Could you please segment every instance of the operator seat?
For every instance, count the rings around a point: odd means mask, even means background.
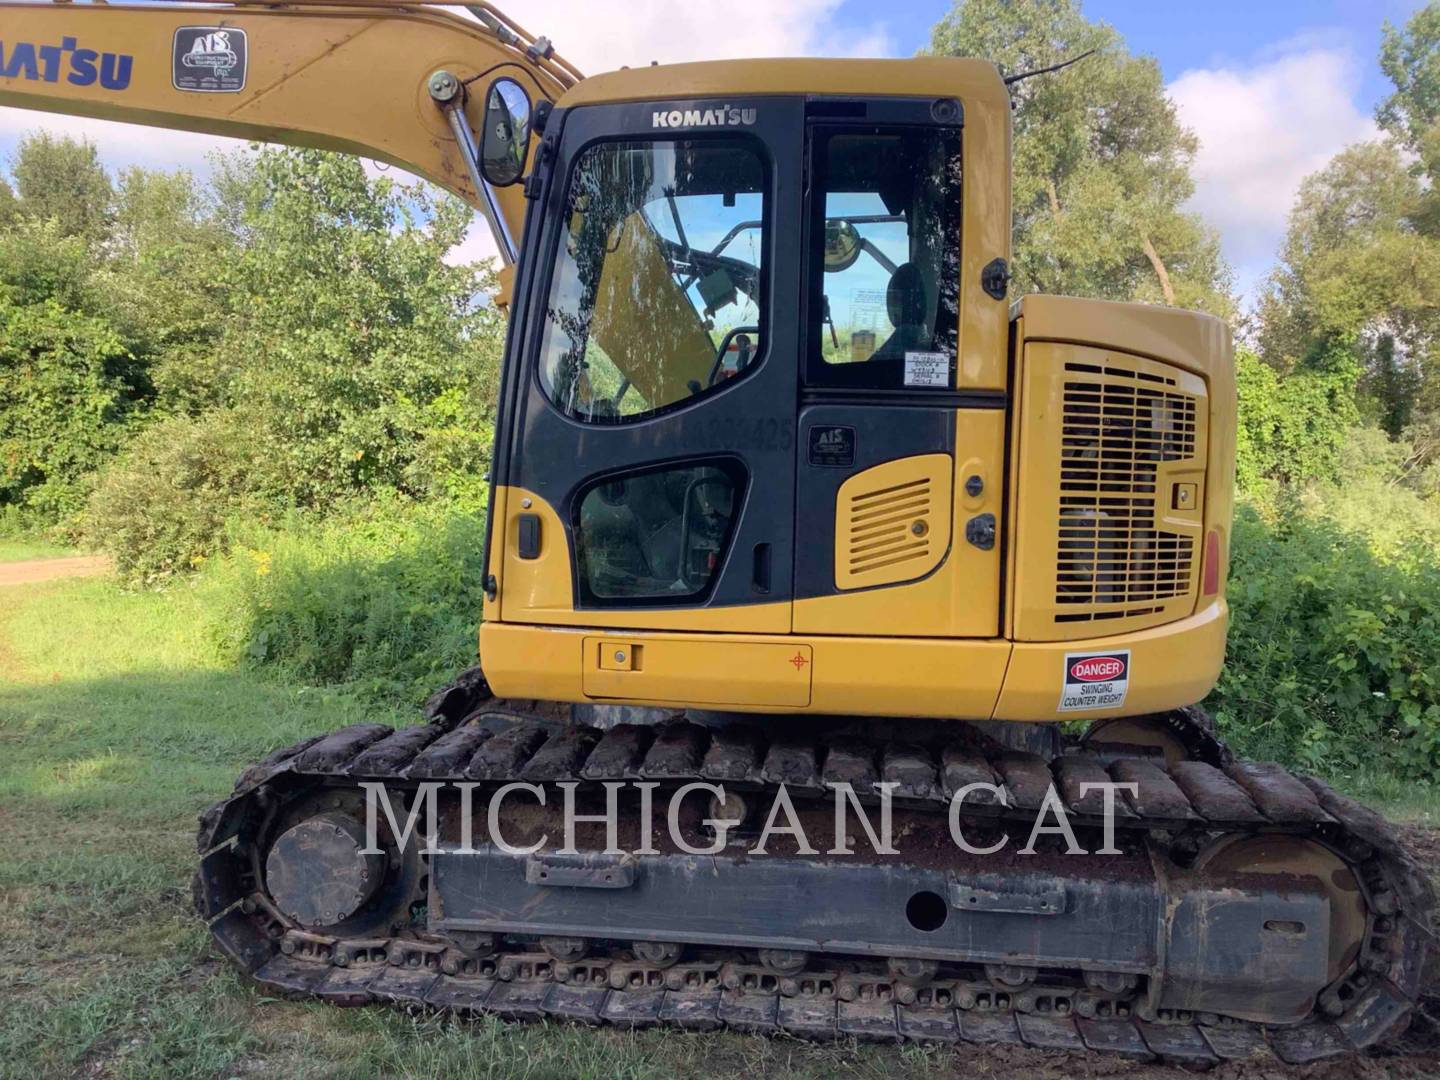
[[[886,293],[888,318],[895,329],[880,348],[870,358],[871,363],[879,361],[902,361],[906,350],[928,350],[932,344],[927,316],[929,308],[924,280],[919,268],[911,261],[899,265],[892,275]]]

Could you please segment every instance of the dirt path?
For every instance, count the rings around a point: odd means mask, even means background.
[[[28,560],[0,564],[0,587],[41,582],[61,578],[94,576],[109,572],[112,566],[107,556],[87,555],[81,556]]]

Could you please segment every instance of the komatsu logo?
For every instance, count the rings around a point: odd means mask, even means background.
[[[753,108],[741,108],[728,106],[712,107],[714,108],[659,111],[652,112],[652,128],[679,128],[753,125],[756,120],[757,110]]]
[[[57,44],[37,44],[26,42],[6,42],[0,39],[0,78],[57,83],[63,75],[66,82],[81,87],[91,86],[97,82],[107,90],[122,91],[130,86],[134,56],[80,48],[77,38],[66,36]]]

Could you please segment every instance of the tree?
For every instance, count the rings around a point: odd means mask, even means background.
[[[34,509],[51,518],[79,509],[94,473],[124,442],[128,422],[138,396],[133,359],[110,327],[103,321],[65,310],[53,299],[17,307],[0,297],[0,505],[13,504]]]
[[[4,179],[0,177],[0,228],[4,228],[12,224],[18,212],[18,205],[12,188]]]
[[[478,301],[489,280],[475,266],[447,264],[444,256],[461,241],[472,216],[463,202],[430,189],[368,178],[355,158],[313,151],[265,149],[225,172],[226,213],[238,223],[239,243],[226,272],[231,312],[220,348],[241,361],[228,394],[260,417],[260,437],[272,448],[285,495],[301,505],[322,508],[350,494],[383,487],[414,495],[457,493],[484,474],[489,444],[476,439],[487,429],[503,324],[496,310]]]
[[[1395,437],[1408,425],[1440,409],[1440,379],[1434,370],[1440,342],[1440,196],[1435,187],[1440,161],[1440,3],[1418,11],[1403,29],[1385,26],[1380,65],[1396,88],[1376,114],[1388,138],[1347,148],[1300,185],[1279,264],[1260,299],[1258,344],[1266,362],[1282,372],[1307,367],[1316,356],[1348,349],[1361,375],[1358,386],[1365,412]]]
[[[1433,148],[1436,122],[1440,115],[1440,5],[1432,3],[1417,11],[1402,30],[1387,21],[1383,27],[1380,67],[1396,89],[1377,109],[1377,120],[1385,131],[1429,164],[1434,160]]]
[[[107,311],[135,352],[146,357],[155,391],[155,408],[166,414],[195,415],[224,401],[229,383],[242,360],[220,347],[228,312],[228,265],[236,256],[237,238],[217,216],[214,200],[201,191],[191,174],[131,168],[119,175],[114,208],[114,220],[101,279]]]
[[[96,148],[89,142],[54,136],[42,131],[27,135],[20,143],[12,169],[21,214],[33,220],[55,220],[61,235],[79,237],[89,242],[99,241],[107,235],[112,217],[114,193],[110,179],[100,162]]]
[[[933,30],[930,52],[993,59],[1006,74],[1036,70],[1094,50],[1096,54],[1062,71],[1029,79],[1014,85],[1014,157],[1015,271],[1021,289],[1198,307],[1226,316],[1233,312],[1229,270],[1221,255],[1217,235],[1182,207],[1194,190],[1190,172],[1197,141],[1180,123],[1154,60],[1132,56],[1113,27],[1084,19],[1075,0],[962,0]]]

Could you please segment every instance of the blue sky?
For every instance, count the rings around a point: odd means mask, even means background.
[[[1375,137],[1373,110],[1388,90],[1376,62],[1383,21],[1402,22],[1421,4],[1413,0],[1082,0],[1086,15],[1114,24],[1135,51],[1156,57],[1182,119],[1201,139],[1192,207],[1219,231],[1241,294],[1251,298],[1271,268],[1298,183],[1349,143]],[[931,27],[951,6],[941,0],[726,0],[725,5],[679,5],[670,0],[629,0],[621,6],[585,0],[501,0],[527,27],[551,37],[561,52],[591,73],[627,64],[757,56],[806,55],[907,56],[928,43]],[[109,165],[185,166],[204,172],[208,153],[231,142],[201,136],[0,109],[0,162],[7,161],[22,132],[39,127],[92,137]],[[494,253],[484,229],[475,228],[460,254],[468,258]]]
[[[1173,78],[1190,69],[1227,66],[1252,60],[1280,44],[1311,36],[1344,41],[1369,60],[1360,97],[1371,107],[1389,91],[1374,59],[1378,54],[1383,20],[1402,24],[1422,3],[1417,0],[1186,0],[1168,3],[1158,0],[1083,0],[1085,15],[1117,27],[1134,51],[1156,57],[1166,78]],[[883,20],[899,54],[908,54],[929,45],[930,29],[952,6],[940,0],[885,0]],[[834,14],[842,32],[865,33],[875,22],[876,0],[844,0]]]

